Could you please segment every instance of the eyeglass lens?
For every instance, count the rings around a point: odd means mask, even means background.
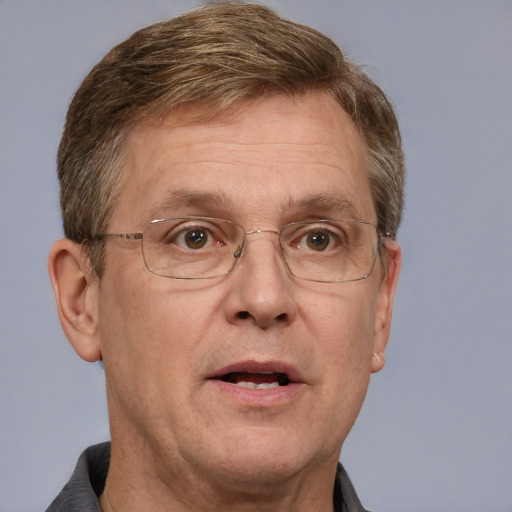
[[[146,265],[150,271],[160,276],[187,279],[203,279],[223,276],[232,271],[244,247],[246,236],[245,229],[232,221],[202,217],[188,217],[154,221],[145,228],[143,235],[143,254]],[[378,237],[376,229],[373,225],[358,221],[331,220],[292,223],[283,227],[279,234],[282,255],[291,273],[295,276],[307,280],[329,282],[358,280],[366,277],[372,270],[377,253]]]

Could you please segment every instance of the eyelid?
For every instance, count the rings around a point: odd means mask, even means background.
[[[169,231],[176,232],[178,236],[187,232],[194,229],[206,231],[210,234],[212,234],[217,231],[222,231],[219,226],[212,222],[207,221],[203,220],[199,220],[189,219],[190,220],[185,220],[174,225],[172,227]]]
[[[337,232],[346,233],[342,226],[345,221],[337,221],[342,224],[337,224],[335,220],[319,219],[321,220],[306,221],[296,222],[290,223],[282,227],[280,231],[294,231],[293,227],[297,231],[303,231],[305,232],[313,230],[323,231],[327,231],[335,233]]]
[[[243,234],[242,228],[233,222],[221,219],[206,217],[184,217],[173,219],[155,219],[151,224],[161,226],[159,239],[168,243],[173,243],[190,231],[195,229],[207,232],[208,236],[211,240],[207,243],[209,247],[213,243],[231,244],[239,242],[240,234]],[[183,244],[176,244],[180,246]]]
[[[333,224],[326,222],[318,223],[314,222],[308,223],[288,225],[286,231],[290,231],[283,241],[288,247],[288,244],[297,248],[301,248],[305,250],[311,250],[307,245],[306,237],[317,233],[324,234],[329,238],[327,246],[331,251],[341,246],[345,245],[347,234],[342,230],[338,228]],[[296,227],[296,229],[291,228]]]

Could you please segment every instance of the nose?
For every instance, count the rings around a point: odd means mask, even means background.
[[[225,301],[225,311],[228,322],[235,324],[243,324],[252,323],[263,329],[288,325],[294,321],[297,313],[297,307],[294,295],[294,286],[281,255],[277,232],[267,230],[247,231],[245,247],[238,263],[230,277],[230,283],[231,287]]]

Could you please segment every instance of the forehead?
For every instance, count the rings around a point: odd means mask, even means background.
[[[299,98],[277,96],[245,104],[242,108],[220,114],[208,122],[197,122],[198,112],[190,109],[137,125],[128,135],[124,148],[124,181],[114,219],[134,223],[150,222],[153,218],[179,214],[237,215],[259,217],[263,223],[265,216],[300,215],[302,210],[323,210],[330,215],[337,209],[345,216],[373,221],[374,217],[366,169],[366,146],[355,125],[332,97],[318,94]]]

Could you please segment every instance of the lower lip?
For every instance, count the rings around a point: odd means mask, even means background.
[[[304,384],[298,383],[290,383],[285,386],[279,386],[270,388],[256,389],[248,388],[220,380],[213,379],[208,381],[215,386],[216,390],[248,406],[257,406],[262,407],[279,405],[290,400],[297,395],[304,386]]]

